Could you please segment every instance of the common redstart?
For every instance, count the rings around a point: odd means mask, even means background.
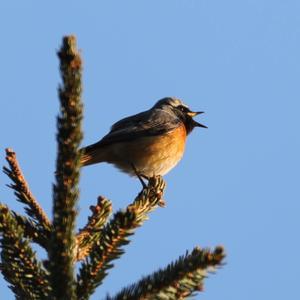
[[[112,125],[110,132],[99,141],[82,149],[81,164],[84,166],[104,162],[112,164],[121,170],[130,175],[142,176],[147,178],[158,175],[164,175],[170,171],[181,159],[184,152],[187,135],[196,127],[208,128],[192,119],[196,116],[204,112],[192,112],[180,99],[172,97],[167,97],[160,100],[149,110],[124,118]]]

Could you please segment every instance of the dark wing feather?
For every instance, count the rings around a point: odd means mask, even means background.
[[[178,127],[180,123],[179,119],[170,113],[160,109],[152,109],[133,116],[125,118],[117,122],[111,127],[111,131],[106,135],[97,143],[87,147],[88,148],[93,147],[91,148],[99,147],[111,144],[126,141],[130,141],[142,137],[159,135],[170,131]]]
[[[122,129],[129,127],[135,124],[136,125],[137,125],[142,122],[143,122],[149,118],[150,113],[149,111],[145,111],[143,112],[142,112],[132,116],[126,117],[120,120],[112,125],[109,133]]]

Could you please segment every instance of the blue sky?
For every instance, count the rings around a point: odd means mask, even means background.
[[[5,164],[3,148],[12,147],[17,153],[20,163],[34,193],[51,216],[51,198],[56,149],[55,138],[55,119],[58,110],[57,87],[59,82],[58,61],[55,53],[60,46],[62,35],[76,34],[84,62],[84,145],[97,141],[106,133],[112,123],[123,117],[149,108],[159,99],[166,96],[180,96],[193,110],[204,110],[206,114],[198,118],[210,128],[195,130],[189,138],[184,159],[165,178],[168,184],[165,196],[167,207],[154,212],[144,226],[137,231],[126,251],[92,299],[99,299],[108,292],[112,293],[163,266],[195,246],[210,247],[223,244],[228,254],[224,268],[207,278],[205,292],[195,298],[209,300],[298,299],[300,294],[297,284],[300,277],[299,204],[300,141],[299,137],[300,81],[300,2],[289,0],[184,0],[146,1],[52,1],[48,3],[35,1],[1,1],[0,6],[1,54],[0,59],[1,102],[0,121],[1,166]],[[89,167],[82,170],[79,226],[85,225],[89,206],[95,203],[98,195],[104,195],[111,199],[115,209],[126,207],[140,190],[140,183],[106,164]],[[14,209],[21,211],[12,194],[4,185],[10,181],[1,173],[0,199]],[[0,288],[3,299],[14,299],[1,276]]]

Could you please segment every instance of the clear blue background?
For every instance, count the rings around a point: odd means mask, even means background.
[[[97,141],[106,133],[112,123],[123,117],[147,109],[163,96],[176,96],[181,98],[195,110],[204,110],[206,114],[198,118],[210,128],[195,130],[189,138],[184,159],[165,178],[168,184],[165,196],[167,207],[154,212],[142,228],[138,229],[126,251],[92,299],[100,299],[108,292],[112,293],[163,266],[195,246],[210,247],[220,244],[224,245],[228,254],[224,268],[207,278],[205,292],[195,298],[210,300],[299,299],[300,253],[299,233],[300,167],[299,115],[300,105],[300,2],[296,0],[207,0],[119,1],[42,1],[0,1],[0,26],[1,40],[0,71],[1,93],[0,127],[1,165],[5,165],[4,148],[13,147],[33,191],[49,215],[51,215],[51,199],[56,150],[55,137],[55,118],[58,111],[57,88],[59,79],[57,52],[63,35],[75,33],[84,61],[84,145]],[[88,207],[96,202],[97,194],[105,195],[113,201],[114,209],[122,208],[131,202],[141,187],[136,179],[130,178],[108,165],[102,164],[86,168],[82,171],[79,226],[83,226],[89,214]],[[21,212],[21,205],[15,202],[12,192],[4,185],[10,181],[1,173],[0,199],[11,207]],[[1,276],[0,287],[2,299],[14,299]]]

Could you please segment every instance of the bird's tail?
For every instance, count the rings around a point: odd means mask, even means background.
[[[88,146],[81,149],[80,150],[82,154],[81,153],[81,158],[80,162],[82,166],[85,166],[97,163],[103,162],[104,160],[103,154],[104,154],[100,146],[96,144],[95,144]]]

